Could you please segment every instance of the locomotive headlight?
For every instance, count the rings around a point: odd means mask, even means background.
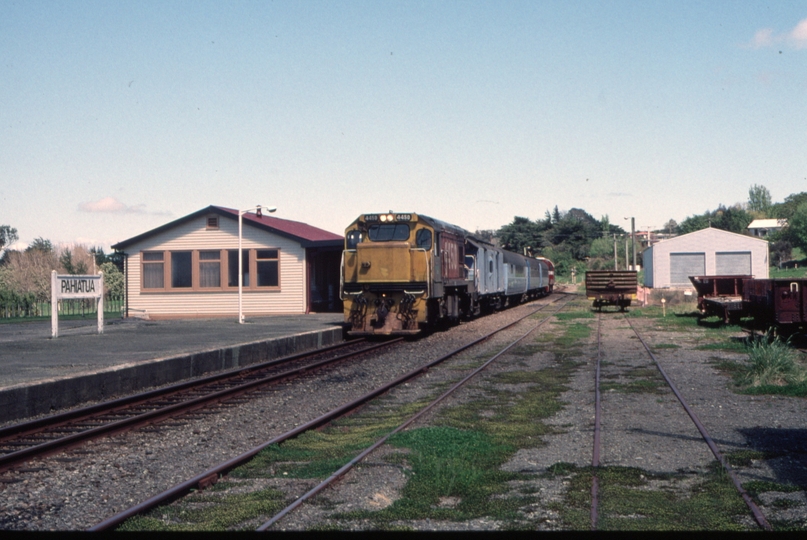
[[[387,220],[387,216],[385,215],[381,215],[380,217],[380,221],[382,222],[386,222]]]

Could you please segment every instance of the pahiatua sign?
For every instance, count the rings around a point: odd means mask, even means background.
[[[98,334],[103,333],[103,316],[104,282],[102,273],[95,275],[59,275],[53,270],[52,275],[52,310],[52,338],[58,337],[58,300],[65,299],[78,299],[93,298],[97,299],[98,327]]]

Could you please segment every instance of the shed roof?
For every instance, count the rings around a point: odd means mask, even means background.
[[[711,227],[708,227],[704,229],[662,240],[648,247],[643,251],[649,250],[656,246],[668,246],[682,241],[685,242],[689,239],[698,236],[704,236],[708,238],[720,237],[726,235],[740,238],[746,241],[768,244],[767,240],[744,234],[740,234]]]
[[[252,226],[299,242],[302,247],[339,247],[343,245],[343,237],[325,230],[300,222],[273,217],[265,215],[258,217],[252,213],[244,213],[242,222],[247,226]],[[163,232],[188,221],[204,215],[216,214],[229,219],[238,220],[239,210],[212,205],[193,213],[136,236],[110,246],[117,250],[122,249],[156,234]]]
[[[777,219],[758,219],[754,220],[748,225],[747,229],[753,229],[762,228],[764,229],[781,228],[787,225],[787,219]]]

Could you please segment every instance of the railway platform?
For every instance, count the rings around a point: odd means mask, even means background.
[[[103,334],[97,334],[97,320],[60,321],[59,338],[51,339],[51,321],[0,324],[0,423],[63,410],[87,402],[108,399],[145,389],[232,368],[239,367],[325,346],[342,341],[342,313],[321,313],[250,318],[242,325],[234,318],[163,320],[117,319],[106,321]]]

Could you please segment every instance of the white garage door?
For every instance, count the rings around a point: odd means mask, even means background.
[[[700,276],[705,275],[705,253],[670,253],[670,282],[672,286],[681,285],[692,285],[688,276]]]
[[[751,275],[751,252],[716,252],[716,275]]]

